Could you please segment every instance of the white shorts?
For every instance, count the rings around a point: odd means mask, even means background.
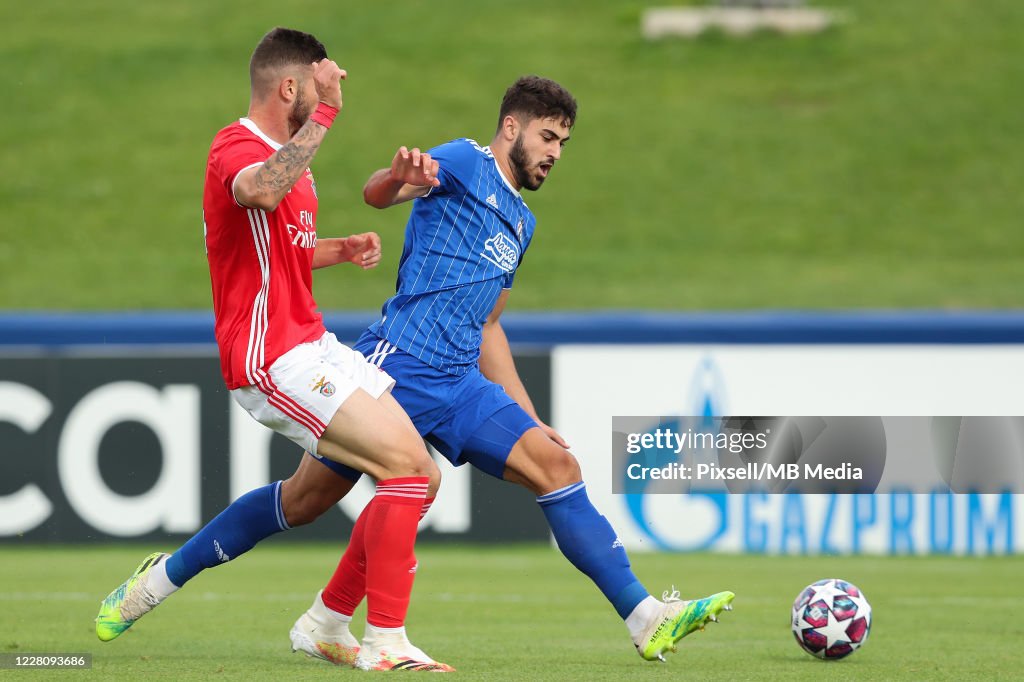
[[[367,361],[362,354],[340,343],[332,332],[328,332],[316,341],[298,345],[278,358],[267,371],[258,371],[258,384],[232,390],[231,395],[255,420],[290,439],[315,456],[317,442],[341,405],[359,388],[376,398],[389,391],[395,382],[387,373]]]

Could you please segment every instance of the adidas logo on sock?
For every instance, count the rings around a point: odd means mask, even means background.
[[[218,558],[221,562],[227,562],[231,560],[231,557],[224,552],[216,539],[213,542],[215,551]]]

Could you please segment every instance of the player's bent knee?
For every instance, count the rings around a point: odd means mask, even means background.
[[[545,447],[543,451],[536,453],[533,459],[534,463],[536,494],[546,494],[579,482],[582,480],[580,465],[574,456],[566,450],[552,442],[549,447]]]
[[[436,496],[440,487],[442,477],[441,472],[432,458],[431,460],[432,470],[428,475],[429,479],[428,484],[427,497],[432,497]]]
[[[435,490],[440,481],[440,471],[420,440],[410,438],[399,445],[390,455],[384,465],[389,475],[393,477],[428,477]]]
[[[550,459],[548,465],[551,483],[556,489],[577,483],[582,480],[582,472],[578,460],[569,452],[559,447],[559,453]]]
[[[580,465],[573,455],[536,429],[532,429],[518,441],[507,459],[504,479],[524,486],[536,495],[544,495],[581,481],[582,477]]]

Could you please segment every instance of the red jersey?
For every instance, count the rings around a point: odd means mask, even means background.
[[[262,164],[281,146],[259,130],[251,120],[244,118],[218,132],[213,141],[208,158],[203,201],[205,240],[210,270],[215,318],[215,334],[219,349],[223,376],[229,389],[257,384],[260,376],[277,358],[298,344],[318,339],[326,331],[312,294],[312,262],[316,241],[317,198],[312,175],[308,168],[273,212],[241,206],[234,199],[233,185],[240,171]]]

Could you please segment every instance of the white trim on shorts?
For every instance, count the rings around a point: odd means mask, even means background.
[[[288,438],[312,454],[317,455],[317,442],[340,407],[356,390],[361,389],[376,399],[393,388],[394,379],[358,352],[340,343],[332,332],[327,332],[315,341],[298,345],[279,357],[267,370],[261,369],[254,372],[255,384],[231,390],[232,396],[255,420]]]
[[[377,344],[373,352],[367,357],[367,361],[380,368],[387,357],[397,351],[397,347],[382,338]]]

